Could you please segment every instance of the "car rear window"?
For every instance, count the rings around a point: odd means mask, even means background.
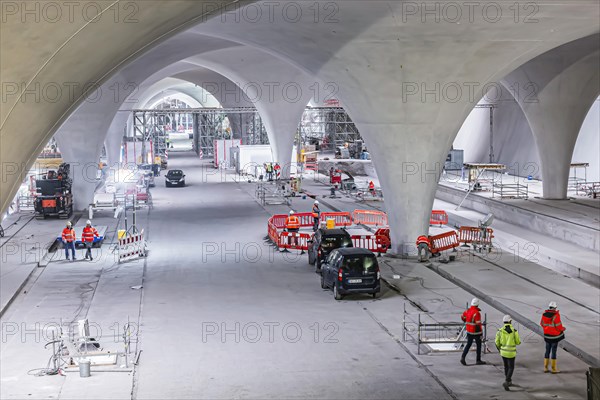
[[[321,247],[324,249],[332,249],[339,248],[352,247],[352,241],[350,237],[344,236],[324,236],[321,241]]]
[[[377,268],[377,261],[375,257],[370,255],[359,255],[357,256],[347,256],[344,258],[342,267],[345,271],[350,272],[360,273],[365,272],[375,272]]]

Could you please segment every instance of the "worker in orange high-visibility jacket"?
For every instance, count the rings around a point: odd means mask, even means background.
[[[319,208],[319,201],[315,200],[312,209],[312,214],[314,222],[313,226],[313,230],[316,232],[318,228],[320,219],[321,212]]]
[[[294,211],[290,211],[285,223],[286,228],[288,232],[298,232],[300,228],[300,222],[299,218],[295,215],[294,216]]]
[[[93,260],[91,248],[92,249],[93,244],[95,238],[99,237],[97,230],[93,227],[90,220],[86,220],[86,226],[83,230],[82,237],[82,241],[86,247],[85,259]]]
[[[428,236],[422,235],[417,238],[416,243],[416,244],[418,251],[419,262],[427,261],[430,249],[430,242]]]
[[[75,246],[76,236],[75,231],[72,227],[72,223],[69,221],[66,225],[62,232],[62,239],[64,246],[65,250],[66,260],[70,260],[69,254],[69,250],[71,250],[72,256],[72,260],[76,260],[75,251]]]
[[[482,342],[483,328],[479,306],[479,299],[473,298],[471,302],[471,307],[464,312],[463,313],[461,319],[466,323],[467,339],[467,343],[463,351],[462,356],[460,361],[462,365],[466,365],[466,357],[474,340],[476,343],[476,365],[482,365],[487,364],[481,360],[481,352]]]
[[[552,373],[558,373],[560,372],[557,367],[557,360],[556,358],[558,343],[565,338],[564,332],[566,329],[562,323],[556,302],[553,301],[549,303],[548,309],[544,311],[540,323],[543,329],[546,346],[544,361],[544,371],[545,373],[549,372],[548,367],[549,361],[551,360]]]

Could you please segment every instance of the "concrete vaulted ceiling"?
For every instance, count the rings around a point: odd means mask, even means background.
[[[213,18],[194,19],[212,12],[208,6],[227,2],[203,1],[133,2],[139,7],[138,24],[117,24],[107,19],[91,25],[82,20],[72,24],[23,24],[16,18],[2,24],[1,51],[2,83],[91,82],[113,79],[112,83],[143,82],[154,73],[182,60],[214,70],[232,81],[260,83],[293,80],[301,87],[311,87],[321,95],[332,88],[357,125],[372,152],[386,199],[395,249],[400,252],[420,234],[425,232],[442,161],[464,119],[483,94],[487,83],[496,82],[526,62],[551,49],[598,32],[599,4],[597,0],[547,1],[536,2],[535,15],[523,10],[515,16],[513,3],[483,1],[468,9],[463,9],[460,18],[440,11],[431,17],[424,12],[425,3],[382,1],[312,2],[258,2],[246,10],[240,7],[253,2],[239,2],[234,12],[222,14],[212,11]],[[0,195],[2,210],[6,209],[25,171],[43,145],[80,102],[81,89],[73,99],[63,98],[53,103],[20,100],[18,94],[6,97],[1,113],[3,177]],[[274,118],[271,131],[284,127],[275,140],[287,147],[287,121]],[[91,105],[86,118],[85,109],[90,103],[83,103],[73,120],[83,123],[93,114]],[[119,108],[119,103],[92,132],[110,124]],[[194,25],[190,29],[168,39],[168,33]],[[261,114],[277,108],[258,104]],[[262,17],[256,19],[251,11],[263,10]],[[111,2],[97,2],[108,8]],[[28,121],[27,129],[23,129],[23,121]]]

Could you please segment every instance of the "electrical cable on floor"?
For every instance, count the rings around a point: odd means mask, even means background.
[[[63,352],[62,340],[55,340],[47,343],[43,348],[48,348],[48,346],[54,344],[58,344],[55,352],[51,355],[45,368],[38,368],[29,370],[26,374],[38,377],[46,376],[59,375],[57,374],[63,375],[61,367],[67,364],[62,358],[62,350]]]

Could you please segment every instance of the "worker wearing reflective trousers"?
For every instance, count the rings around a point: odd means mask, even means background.
[[[471,302],[471,307],[462,314],[462,320],[466,323],[467,339],[467,343],[465,347],[460,361],[462,365],[466,365],[466,357],[474,340],[476,343],[476,365],[482,365],[486,364],[481,358],[482,337],[483,331],[479,306],[479,299],[473,298]]]
[[[82,241],[86,247],[85,259],[93,260],[92,251],[91,251],[94,240],[95,237],[99,237],[97,230],[93,227],[90,220],[86,220],[86,226],[83,230],[82,237]]]
[[[75,231],[72,227],[72,222],[67,222],[66,226],[62,232],[62,239],[64,246],[65,250],[66,260],[69,260],[69,250],[71,250],[72,256],[72,260],[76,260],[75,251],[75,244],[76,236]]]
[[[313,229],[316,232],[318,228],[320,219],[320,215],[321,213],[319,207],[319,201],[315,201],[312,208],[312,215],[314,220]]]
[[[559,311],[557,309],[557,303],[553,301],[550,302],[547,310],[545,310],[542,316],[540,324],[543,328],[546,347],[544,362],[544,371],[545,373],[549,372],[548,367],[549,362],[551,358],[552,373],[559,373],[557,366],[556,354],[557,352],[558,343],[565,338],[564,332],[566,329],[562,324]]]
[[[512,318],[508,315],[503,316],[503,327],[498,330],[495,339],[495,344],[501,355],[503,360],[505,373],[505,381],[503,384],[504,389],[508,391],[510,386],[512,386],[512,376],[514,371],[516,355],[516,346],[521,343],[518,332],[512,325]]]
[[[288,232],[298,232],[300,228],[300,221],[298,217],[294,215],[294,211],[290,211],[288,217],[287,217],[285,225]]]

